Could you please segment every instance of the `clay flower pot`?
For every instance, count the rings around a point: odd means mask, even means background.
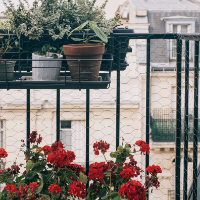
[[[105,45],[103,44],[86,44],[88,45],[82,44],[72,44],[68,45],[64,45],[63,48],[64,55],[66,56],[66,59],[102,59],[102,57],[105,51]],[[98,81],[98,77],[101,64],[101,61],[80,61],[80,77],[81,81]],[[78,61],[67,61],[71,76],[72,80],[77,81],[79,80],[79,73]]]

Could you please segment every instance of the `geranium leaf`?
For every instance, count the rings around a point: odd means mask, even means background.
[[[114,200],[120,200],[121,198],[120,194],[118,192],[115,192],[111,193],[111,199]]]
[[[32,168],[33,164],[31,160],[28,160],[26,167],[26,171],[28,171]]]
[[[31,179],[37,174],[35,172],[31,171],[30,171],[26,174],[25,178],[27,179]]]
[[[98,194],[96,195],[101,198],[105,196],[107,193],[107,191],[105,187],[103,188],[102,188]]]
[[[79,177],[77,181],[81,182],[85,184],[87,184],[88,180],[86,175],[85,175],[81,172],[80,171]]]

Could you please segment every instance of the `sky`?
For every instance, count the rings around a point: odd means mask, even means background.
[[[114,17],[114,14],[117,9],[119,5],[123,4],[126,1],[124,0],[108,0],[108,2],[105,9],[106,13],[106,16],[108,19]],[[4,11],[5,9],[4,5],[3,4],[3,0],[0,0],[0,12]],[[104,2],[104,0],[97,0],[96,5],[98,5],[98,6],[103,4]],[[16,5],[18,4],[18,0],[12,0],[12,2]],[[28,0],[29,4],[32,5],[32,2],[35,0]]]

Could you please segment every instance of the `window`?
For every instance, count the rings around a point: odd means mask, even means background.
[[[85,151],[86,148],[85,143],[85,139],[86,141],[85,134],[85,121],[79,120],[69,121],[71,120],[61,120],[60,125],[60,139],[64,146],[66,151],[69,150],[74,152],[76,156],[76,158],[74,162],[79,164],[84,165],[85,163],[85,156],[86,158]]]
[[[188,33],[189,25],[185,25],[185,24],[182,25],[172,24],[172,32],[175,33]],[[171,41],[171,50],[170,48],[171,52],[170,50],[171,53],[170,58],[172,59],[176,59],[176,41],[177,43],[176,39],[172,40]],[[184,58],[185,54],[185,40],[182,40],[182,55]]]
[[[165,21],[165,29],[167,33],[195,33],[195,22],[197,19],[198,18],[194,17],[176,16],[173,16],[169,17],[165,17],[161,18],[161,20]],[[168,54],[169,58],[173,60],[176,58],[176,40],[167,40],[167,48],[169,53]],[[194,55],[193,47],[192,49],[191,47],[190,54],[190,59],[193,59]],[[183,45],[182,52],[186,51],[185,50],[185,43],[183,40]],[[193,42],[190,42],[190,46],[192,47],[193,46]],[[182,55],[184,56],[184,52]]]
[[[65,150],[72,150],[72,132],[71,125],[71,121],[61,121],[61,127],[60,136],[61,141],[63,144],[65,148]]]
[[[0,148],[5,148],[4,143],[4,132],[5,134],[4,125],[4,121],[2,120],[0,120]]]

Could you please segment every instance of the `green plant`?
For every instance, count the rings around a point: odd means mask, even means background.
[[[8,19],[5,24],[6,27],[11,30],[18,35],[23,34],[31,39],[37,39],[41,38],[43,33],[47,30],[54,40],[63,38],[65,34],[69,33],[69,32],[82,24],[86,21],[95,21],[101,29],[107,36],[111,33],[113,28],[120,24],[118,16],[108,20],[107,20],[105,16],[105,12],[103,10],[107,2],[107,0],[104,3],[101,7],[95,6],[96,0],[35,0],[31,7],[26,0],[20,0],[17,9],[14,5],[11,0],[3,0],[6,7],[6,11],[4,13]]]
[[[50,44],[47,44],[43,45],[41,53],[40,51],[33,52],[37,55],[45,56],[46,57],[47,56],[47,52],[50,52],[51,50],[55,51],[58,49],[54,47],[53,48]],[[50,56],[54,58],[52,59],[57,59],[58,57],[59,56],[55,53],[54,53]],[[59,54],[63,53],[62,52],[62,47],[60,47],[60,49],[56,52]]]
[[[68,37],[70,37],[74,31],[81,31],[86,25],[87,27],[87,28],[83,30],[86,31],[87,34],[86,34],[85,38],[81,39],[83,38],[77,38],[71,37],[72,40],[76,41],[80,41],[84,43],[86,46],[90,41],[93,42],[102,43],[106,43],[108,42],[108,38],[104,32],[97,26],[96,22],[92,21],[87,21],[85,22],[73,30],[68,34]],[[94,35],[90,36],[89,33],[90,30],[95,31],[93,32],[97,35]],[[97,37],[101,40],[95,40],[92,38]]]
[[[19,43],[17,39],[13,36],[9,34],[9,30],[7,33],[7,36],[6,34],[2,34],[2,36],[0,33],[0,59],[2,59],[7,52],[11,51],[14,47],[18,47],[19,45]],[[4,62],[2,61],[0,61],[0,62]]]
[[[162,172],[161,167],[153,165],[146,168],[146,170],[151,175],[148,175],[144,184],[138,181],[137,177],[141,177],[143,170],[139,167],[134,159],[134,153],[137,153],[135,144],[140,147],[139,151],[143,154],[149,154],[150,147],[146,142],[139,140],[133,145],[130,144],[120,145],[115,152],[110,152],[110,157],[115,159],[115,161],[107,161],[105,154],[111,145],[101,140],[101,141],[94,143],[93,146],[95,155],[99,155],[100,150],[105,158],[105,162],[96,162],[91,164],[89,169],[88,178],[83,167],[72,162],[75,158],[74,152],[70,151],[65,151],[63,144],[59,141],[54,143],[50,146],[46,145],[42,148],[38,146],[42,140],[42,138],[36,131],[32,131],[28,140],[32,145],[30,149],[24,150],[25,146],[24,139],[21,148],[24,152],[26,163],[25,168],[27,169],[20,175],[20,168],[15,161],[11,167],[0,171],[0,183],[6,183],[6,186],[2,192],[0,199],[3,200],[20,200],[24,199],[29,200],[57,200],[55,199],[64,200],[86,198],[86,182],[91,181],[89,186],[87,189],[87,200],[103,199],[106,200],[120,200],[124,199],[135,200],[145,200],[150,187],[154,187],[158,188],[160,184],[158,180],[157,174]],[[0,156],[1,160],[9,155],[7,153],[4,148],[0,148]]]
[[[17,200],[22,199],[33,200],[37,199],[44,200],[68,199],[70,191],[72,190],[71,185],[75,185],[77,184],[82,187],[82,196],[86,197],[86,189],[85,185],[87,182],[87,177],[84,175],[85,171],[83,167],[79,165],[70,163],[76,158],[74,152],[70,151],[65,151],[63,146],[61,142],[56,142],[49,146],[46,145],[42,148],[38,146],[42,139],[40,135],[38,136],[37,132],[33,131],[28,139],[32,145],[30,149],[25,150],[25,145],[24,140],[22,140],[23,144],[22,143],[21,148],[24,153],[26,162],[25,171],[20,175],[20,169],[23,165],[18,166],[15,161],[11,167],[0,171],[0,183],[6,183],[6,187],[4,189],[1,194],[1,200]],[[2,148],[0,148],[0,158],[2,159],[8,156],[7,152]]]

